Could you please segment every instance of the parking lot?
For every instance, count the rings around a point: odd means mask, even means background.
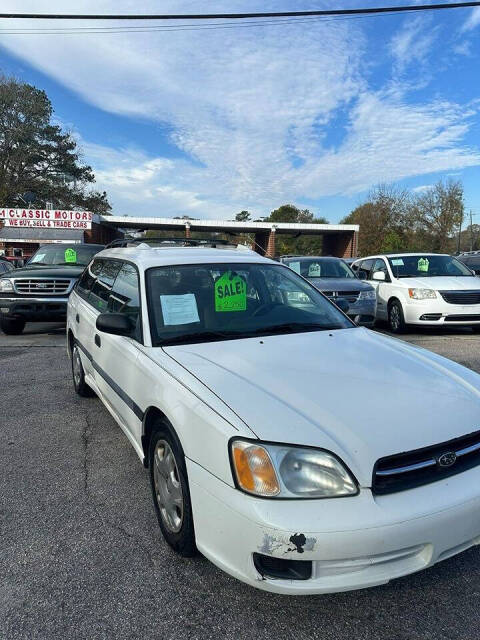
[[[356,638],[416,639],[421,638],[469,639],[478,637],[480,594],[480,553],[477,547],[427,570],[374,589],[340,594],[294,598],[258,591],[231,578],[202,557],[181,560],[163,541],[155,518],[147,475],[134,451],[103,405],[96,399],[81,399],[73,393],[62,325],[28,325],[23,336],[0,336],[1,428],[0,466],[3,481],[0,496],[0,638],[10,640],[17,638],[257,638]],[[467,330],[452,332],[429,331],[408,334],[404,339],[456,360],[480,373],[480,337]]]

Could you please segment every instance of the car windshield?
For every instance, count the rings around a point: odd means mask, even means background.
[[[389,261],[393,274],[395,278],[422,277],[447,276],[471,276],[473,275],[469,269],[459,261],[451,256],[443,255],[416,254],[416,255],[393,256],[389,257]]]
[[[289,268],[306,278],[335,278],[339,279],[346,278],[355,278],[355,275],[346,263],[339,259],[338,260],[317,258],[298,258],[290,260],[286,263]]]
[[[54,244],[40,247],[30,260],[28,265],[36,265],[40,266],[45,265],[52,266],[59,265],[86,266],[90,262],[92,258],[101,248],[97,245],[79,245]]]
[[[152,339],[155,346],[223,340],[275,334],[350,328],[356,326],[311,285],[289,269],[279,265],[256,263],[224,263],[160,267],[149,269],[146,276],[147,292],[149,302]]]

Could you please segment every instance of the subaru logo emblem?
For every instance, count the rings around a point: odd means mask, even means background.
[[[453,465],[456,461],[457,457],[455,452],[447,452],[438,457],[437,461],[439,466],[442,467],[449,467]]]

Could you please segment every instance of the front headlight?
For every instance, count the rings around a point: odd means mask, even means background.
[[[251,441],[236,439],[231,442],[230,451],[233,470],[238,487],[248,493],[263,497],[288,498],[331,498],[358,494],[358,487],[354,478],[340,460],[327,451],[312,448],[262,443]]]
[[[434,299],[437,297],[435,291],[431,289],[413,288],[409,288],[409,294],[410,298],[421,300],[424,299]]]
[[[13,284],[11,280],[7,278],[4,278],[0,279],[0,293],[12,292],[14,291]]]
[[[376,299],[376,291],[374,290],[363,290],[365,291],[361,291],[358,299],[363,300],[371,300]]]

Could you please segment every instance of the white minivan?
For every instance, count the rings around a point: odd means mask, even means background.
[[[324,593],[373,586],[425,568],[480,543],[480,375],[442,357],[356,325],[308,281],[287,267],[249,251],[195,247],[153,248],[143,244],[99,252],[78,281],[68,301],[67,334],[75,392],[84,397],[95,393],[118,423],[148,471],[154,506],[164,538],[179,555],[190,556],[197,550],[229,574],[260,589],[287,594]]]
[[[464,264],[450,255],[429,253],[399,253],[364,257],[354,262],[350,267],[359,277],[368,281],[376,288],[377,296],[376,318],[388,321],[391,331],[397,333],[404,332],[408,325],[433,326],[469,326],[476,332],[480,331],[480,279]]]

